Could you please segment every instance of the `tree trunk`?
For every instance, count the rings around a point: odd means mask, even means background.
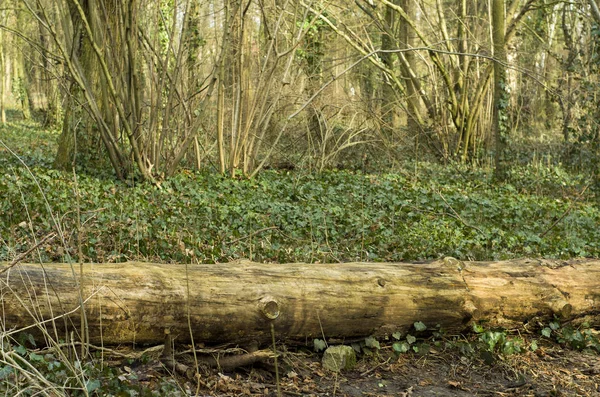
[[[53,163],[53,167],[60,170],[71,170],[74,162],[75,150],[75,125],[73,111],[74,106],[67,106],[63,118],[62,131],[58,139],[58,148]],[[72,98],[67,100],[72,101]]]
[[[3,31],[0,31],[0,73],[1,71],[0,80],[0,121],[2,125],[6,124],[6,110],[5,97],[6,99],[5,90],[6,86],[5,82],[6,70],[6,61],[4,47],[4,36]]]
[[[384,71],[382,78],[383,83],[381,87],[381,119],[383,123],[383,129],[385,136],[389,139],[396,128],[398,119],[398,103],[395,89]],[[386,29],[381,36],[381,48],[383,51],[380,55],[382,61],[386,68],[395,74],[394,60],[395,56],[392,52],[396,47],[395,43],[396,17],[396,12],[389,6],[385,8],[385,19]],[[400,2],[398,0],[393,0],[394,5]]]
[[[421,119],[420,115],[422,112],[418,90],[411,78],[411,72],[416,72],[416,59],[414,51],[408,51],[402,54],[406,60],[406,65],[402,65],[401,70],[402,77],[406,85],[407,105],[408,112],[407,117],[407,130],[415,133],[423,127],[417,120]],[[414,32],[410,27],[406,19],[403,17],[400,18],[399,39],[399,49],[407,50],[415,47],[416,41],[416,36]],[[402,0],[401,4],[407,15],[410,19],[416,21],[418,17],[416,11],[418,5],[411,0]]]
[[[505,0],[492,0],[492,28],[494,59],[494,94],[493,117],[494,132],[496,144],[494,177],[499,181],[505,180],[507,176],[507,161],[506,154],[508,137],[504,117],[507,102],[505,86],[506,80],[505,22]]]
[[[596,0],[589,0],[590,8],[592,12],[591,13],[596,22],[596,23],[600,24],[600,9]]]
[[[422,264],[392,263],[302,264],[260,264],[247,261],[219,264],[182,265],[139,263],[85,264],[83,289],[90,342],[109,344],[138,343],[161,343],[167,329],[178,343],[188,342],[192,331],[196,343],[243,343],[249,341],[267,342],[271,337],[270,331],[272,322],[278,339],[301,340],[325,337],[357,337],[409,330],[415,321],[421,321],[432,329],[438,326],[447,331],[462,331],[473,321],[486,320],[488,326],[514,327],[542,318],[583,319],[593,325],[600,325],[600,260],[553,261],[528,259],[499,262],[461,262],[451,257],[440,261]],[[79,332],[79,279],[68,264],[23,264],[3,271],[1,328],[11,334],[30,326],[26,331],[38,336],[43,326],[47,338],[69,340],[64,336]]]

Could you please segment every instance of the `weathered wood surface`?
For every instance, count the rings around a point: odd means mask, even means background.
[[[142,343],[161,343],[167,328],[179,343],[189,341],[188,310],[194,341],[207,343],[269,341],[272,322],[277,338],[301,340],[316,337],[355,337],[410,329],[414,321],[421,321],[432,328],[438,324],[447,330],[458,331],[466,328],[471,321],[488,320],[490,325],[513,327],[538,318],[560,316],[566,319],[585,317],[597,326],[600,320],[600,260],[551,261],[547,260],[523,260],[492,262],[461,262],[450,257],[440,261],[423,264],[395,263],[295,264],[261,264],[245,261],[222,264],[187,265],[188,285],[185,266],[134,262],[114,264],[85,264],[83,287],[90,341],[103,344]],[[64,339],[65,327],[76,333],[80,323],[79,312],[78,264],[74,266],[75,278],[69,264],[20,264],[1,274],[0,289],[2,308],[1,325],[5,331],[22,329],[41,321],[50,334]]]

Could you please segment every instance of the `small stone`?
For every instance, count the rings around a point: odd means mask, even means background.
[[[338,346],[332,346],[326,349],[323,356],[322,363],[323,367],[334,372],[339,372],[342,370],[352,370],[356,364],[356,355],[354,349],[349,346],[340,345]]]

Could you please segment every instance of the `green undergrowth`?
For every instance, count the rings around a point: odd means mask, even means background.
[[[57,148],[58,131],[49,131],[41,129],[36,121],[29,120],[20,120],[7,123],[5,126],[0,126],[0,171],[4,171],[9,164],[18,165],[22,161],[31,166],[51,167]],[[10,153],[12,150],[14,154]]]
[[[34,339],[30,334],[22,333],[18,341],[2,337],[2,350],[0,360],[0,393],[6,396],[98,396],[134,396],[143,397],[166,396],[182,396],[186,394],[179,386],[174,377],[165,376],[148,383],[148,377],[139,377],[135,368],[144,368],[146,358],[140,360],[126,359],[121,367],[107,364],[100,353],[95,352],[84,360],[77,359],[78,350],[63,344],[61,349],[56,346],[37,348]]]
[[[536,351],[542,347],[556,345],[569,349],[595,355],[600,354],[600,336],[587,322],[577,326],[567,323],[562,324],[558,319],[546,324],[538,323],[534,330],[529,329],[523,335],[519,329],[510,331],[500,327],[488,328],[483,324],[472,323],[472,332],[455,335],[449,335],[438,325],[430,328],[422,322],[415,322],[412,328],[406,333],[397,332],[378,339],[371,336],[355,341],[350,344],[356,353],[365,356],[371,356],[378,353],[385,346],[390,346],[394,355],[411,354],[426,355],[435,351],[451,349],[456,350],[464,357],[480,358],[488,364],[492,364],[498,359],[502,360],[508,356],[523,353],[527,351]],[[312,341],[314,352],[323,352],[329,345],[326,340],[317,338]]]
[[[85,261],[151,260],[165,262],[189,261],[192,256],[202,262],[222,262],[240,258],[278,262],[401,261],[425,260],[448,256],[466,260],[486,260],[533,256],[565,258],[574,257],[597,257],[600,252],[600,212],[585,187],[588,182],[582,175],[571,175],[559,166],[522,166],[513,168],[509,183],[499,185],[492,183],[491,172],[461,165],[409,164],[393,173],[368,174],[345,171],[329,171],[319,174],[270,170],[251,180],[226,178],[211,172],[199,173],[185,171],[157,186],[142,183],[126,184],[78,171],[76,184],[73,172],[59,172],[48,167],[55,147],[56,134],[44,135],[33,127],[21,124],[17,139],[4,128],[0,137],[19,156],[20,160],[4,148],[0,149],[0,260],[9,260],[32,245],[34,240],[56,230],[62,231],[65,244],[50,243],[29,260],[66,261],[77,252],[77,188],[80,194],[81,240]]]

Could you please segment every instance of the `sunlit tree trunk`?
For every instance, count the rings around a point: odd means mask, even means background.
[[[390,138],[392,133],[397,126],[398,105],[397,90],[395,89],[388,73],[384,71],[382,71],[381,106],[381,117],[383,124],[384,137]],[[395,73],[394,59],[396,56],[393,52],[396,48],[396,13],[391,7],[386,6],[384,20],[386,28],[381,35],[381,46],[382,52],[380,57],[386,68],[393,73]],[[401,0],[393,0],[393,4],[399,4]]]
[[[593,148],[595,156],[595,169],[593,173],[594,177],[594,187],[596,200],[600,205],[600,137],[596,134],[593,144]],[[590,7],[592,11],[592,16],[599,27],[600,25],[600,9],[596,0],[589,0]]]
[[[224,133],[225,103],[224,94],[225,96],[225,64],[227,57],[229,45],[229,15],[230,9],[229,0],[224,0],[223,6],[224,10],[223,13],[224,15],[222,24],[223,34],[220,51],[224,54],[219,64],[217,65],[218,69],[217,106],[216,113],[217,111],[217,142],[219,161],[219,169],[221,174],[225,174],[227,168],[226,157],[226,151]],[[217,25],[217,21],[215,16],[215,30]]]
[[[17,101],[20,106],[23,119],[30,119],[31,115],[29,88],[29,77],[27,73],[25,64],[26,60],[22,54],[14,56],[12,72],[12,92]]]
[[[76,132],[75,119],[73,113],[74,106],[70,106],[72,101],[68,101],[63,117],[61,134],[58,139],[58,148],[54,160],[53,166],[58,169],[66,170],[71,168],[73,163],[75,152]]]
[[[459,94],[461,104],[458,108],[459,115],[457,116],[459,133],[461,137],[460,142],[462,147],[457,148],[462,150],[461,159],[463,162],[467,160],[469,153],[469,143],[473,138],[473,130],[468,122],[469,120],[468,116],[470,104],[468,100],[468,92],[470,89],[467,78],[468,74],[469,57],[465,55],[468,51],[467,38],[467,0],[458,0],[459,19],[457,22],[457,36],[458,44],[457,48],[458,54],[458,66],[455,70],[455,88]]]
[[[232,114],[230,127],[231,139],[230,143],[229,164],[230,174],[233,178],[242,161],[239,150],[243,139],[241,132],[243,108],[246,104],[243,100],[245,76],[243,68],[244,54],[245,47],[244,43],[246,23],[246,14],[244,5],[241,3],[245,0],[237,0],[237,4],[235,4],[236,15],[231,26],[231,48],[232,52],[230,60],[231,62],[231,80]]]
[[[3,125],[6,124],[6,109],[5,98],[6,100],[5,91],[6,87],[5,83],[6,79],[6,63],[5,54],[4,31],[0,29],[0,120]],[[5,23],[6,18],[5,15],[5,10],[0,10],[0,16],[2,23]]]
[[[40,72],[41,80],[42,78],[41,87],[45,98],[44,113],[44,119],[43,124],[47,127],[51,127],[59,125],[61,121],[60,119],[62,110],[61,100],[59,90],[56,81],[53,77],[51,71],[53,67],[50,57],[49,50],[51,47],[51,41],[40,20],[38,22],[39,39],[41,55],[41,60],[43,67]]]
[[[324,49],[325,46],[323,29],[318,22],[312,29],[309,29],[305,37],[305,58],[307,82],[305,89],[308,97],[314,95],[322,85],[323,81],[323,63],[325,54]],[[311,141],[313,141],[323,149],[326,144],[326,132],[322,124],[321,119],[322,115],[320,107],[317,102],[313,102],[313,105],[309,109],[309,118],[308,127]],[[310,18],[317,18],[315,15]]]
[[[189,9],[187,17],[187,25],[188,25],[186,41],[187,59],[187,68],[184,82],[186,91],[193,92],[197,92],[201,87],[200,82],[195,78],[196,70],[198,66],[198,60],[200,56],[200,49],[203,43],[201,35],[201,29],[202,25],[200,15],[199,5],[197,1],[190,1],[189,5]],[[195,166],[199,171],[202,166],[202,157],[198,137],[194,138],[194,148]]]
[[[501,181],[506,179],[506,174],[507,160],[506,156],[507,146],[507,132],[505,122],[505,110],[507,101],[505,88],[506,72],[505,30],[505,7],[504,0],[492,0],[492,22],[494,61],[494,89],[493,124],[496,144],[495,161],[495,178]]]
[[[407,122],[408,131],[416,132],[423,127],[417,121],[421,119],[422,109],[418,88],[415,84],[415,80],[411,78],[411,72],[415,73],[417,69],[416,54],[411,49],[415,47],[416,41],[416,35],[410,27],[406,19],[417,20],[416,3],[412,0],[402,0],[401,3],[406,13],[407,18],[401,17],[399,29],[399,49],[408,50],[400,55],[405,58],[405,62],[401,64],[401,71],[403,80],[406,86],[407,104],[408,113]]]
[[[600,8],[597,3],[596,0],[588,0],[592,12],[592,16],[598,25],[600,25]]]

